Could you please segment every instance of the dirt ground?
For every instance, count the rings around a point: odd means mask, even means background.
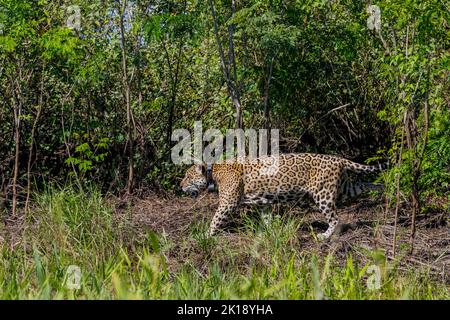
[[[338,213],[343,226],[341,234],[329,241],[321,242],[316,241],[312,235],[311,229],[317,233],[325,230],[326,226],[320,213],[312,207],[308,206],[300,208],[298,206],[274,207],[275,211],[296,215],[303,218],[302,225],[297,232],[298,236],[297,246],[299,250],[324,255],[332,252],[337,259],[344,263],[346,258],[350,254],[363,263],[367,262],[368,251],[379,250],[390,260],[395,260],[398,264],[398,268],[409,271],[413,268],[429,269],[432,276],[450,285],[450,236],[449,215],[444,213],[432,214],[418,218],[413,254],[409,254],[410,228],[409,209],[404,205],[400,207],[397,227],[396,254],[395,258],[392,249],[393,245],[394,225],[394,209],[386,212],[384,203],[382,199],[375,200],[367,198],[358,200],[354,203],[338,209]],[[196,200],[186,197],[172,197],[164,198],[154,195],[135,200],[133,206],[127,212],[131,214],[133,227],[137,230],[152,230],[160,234],[164,234],[175,243],[188,234],[188,230],[191,224],[199,219],[208,223],[212,217],[218,202],[218,198],[216,194],[205,193]],[[242,237],[232,229],[220,236],[220,241],[227,241],[239,246],[249,240]],[[182,254],[178,252],[172,258],[182,263],[188,253]],[[245,209],[240,212],[241,217],[245,213]],[[125,209],[117,210],[123,214]]]
[[[397,267],[407,272],[420,268],[428,270],[433,277],[450,285],[450,223],[448,213],[440,212],[418,217],[413,253],[409,254],[410,211],[406,204],[400,207],[397,227],[396,257],[392,251],[394,234],[394,209],[386,211],[383,199],[374,200],[367,197],[358,199],[352,203],[337,210],[343,227],[341,234],[328,241],[319,242],[314,239],[311,230],[318,234],[327,228],[321,214],[311,206],[290,206],[280,207],[274,206],[275,214],[280,213],[298,216],[302,222],[297,232],[298,237],[295,241],[295,248],[302,252],[325,256],[332,252],[338,262],[344,264],[349,253],[365,265],[371,257],[368,253],[377,250],[389,259],[397,263]],[[134,198],[131,203],[112,199],[111,201],[115,208],[114,217],[119,223],[126,223],[132,235],[129,243],[140,238],[144,244],[149,230],[165,236],[175,245],[171,249],[168,263],[175,269],[184,264],[187,259],[196,260],[199,267],[205,266],[205,255],[196,243],[182,245],[184,239],[188,238],[191,226],[200,220],[208,225],[218,204],[218,194],[205,193],[198,198],[153,195],[149,195],[140,199]],[[23,226],[23,216],[8,220],[0,235],[0,243],[6,241],[12,247],[20,243]],[[218,240],[235,247],[243,256],[243,248],[251,246],[253,239],[231,229],[219,236]],[[240,220],[245,213],[245,209],[240,211]]]

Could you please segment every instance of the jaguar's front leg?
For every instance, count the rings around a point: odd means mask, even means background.
[[[210,225],[209,235],[214,236],[229,220],[238,207],[240,202],[242,188],[242,184],[238,176],[229,175],[226,180],[222,180],[219,186],[219,206],[216,211]]]
[[[217,209],[211,222],[209,232],[209,236],[214,236],[229,220],[233,213],[236,209],[238,205],[220,204],[219,203],[219,208]]]

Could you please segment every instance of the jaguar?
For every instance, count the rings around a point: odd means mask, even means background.
[[[219,204],[210,225],[209,235],[213,236],[222,228],[240,206],[253,204],[259,206],[264,206],[276,203],[285,203],[297,200],[307,195],[311,198],[324,215],[328,226],[327,230],[317,236],[319,240],[327,239],[333,234],[339,222],[336,209],[336,203],[359,195],[368,186],[373,184],[355,183],[348,179],[349,172],[368,173],[382,171],[387,164],[369,165],[360,164],[338,156],[321,154],[305,153],[298,154],[290,153],[291,154],[270,155],[257,158],[235,159],[209,165],[202,163],[195,164],[188,168],[181,182],[181,187],[183,191],[190,194],[195,198],[202,191],[212,186],[219,192]]]

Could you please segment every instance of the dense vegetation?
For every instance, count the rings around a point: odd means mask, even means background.
[[[361,273],[350,260],[347,271],[318,271],[322,266],[271,247],[280,259],[280,264],[253,269],[244,277],[222,282],[228,275],[216,268],[212,257],[207,279],[187,267],[174,278],[155,265],[164,266],[163,254],[146,243],[132,249],[116,237],[127,236],[127,232],[110,229],[111,209],[102,197],[113,194],[124,199],[144,195],[146,191],[175,192],[184,168],[170,162],[171,134],[177,127],[192,130],[195,121],[202,120],[204,128],[280,128],[281,152],[315,152],[337,154],[359,162],[390,161],[390,169],[383,175],[387,207],[397,217],[400,203],[407,204],[413,240],[417,218],[448,211],[450,178],[449,7],[442,0],[381,0],[377,2],[353,0],[193,0],[118,1],[98,0],[0,0],[0,215],[5,222],[20,218],[35,234],[24,232],[22,245],[16,251],[3,241],[0,274],[0,297],[69,297],[54,283],[61,278],[65,261],[77,260],[94,273],[81,297],[112,297],[109,284],[102,288],[101,281],[111,281],[119,297],[129,293],[122,286],[134,288],[140,297],[190,297],[198,291],[198,298],[239,297],[316,298],[318,293],[318,280],[331,298],[428,298],[445,297],[445,293],[410,275],[392,280],[382,292],[370,293],[358,285]],[[380,25],[375,10],[367,10],[372,3],[380,8]],[[202,286],[202,290],[184,288],[187,283]],[[310,271],[315,274],[322,272],[322,278],[309,278]],[[298,291],[298,281],[311,290]],[[305,262],[295,269],[288,261]],[[417,281],[425,285],[411,289]],[[92,187],[99,192],[89,196]],[[33,290],[26,289],[30,280]]]

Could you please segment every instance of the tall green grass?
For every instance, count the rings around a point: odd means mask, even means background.
[[[299,251],[299,240],[296,232],[301,221],[294,218],[275,217],[268,226],[253,219],[247,220],[243,229],[230,236],[211,238],[206,237],[207,223],[201,221],[192,223],[185,237],[177,243],[168,237],[150,232],[144,237],[137,237],[128,222],[129,215],[114,216],[112,208],[94,187],[86,193],[69,187],[57,189],[52,188],[36,196],[34,208],[26,218],[21,242],[13,245],[4,242],[0,249],[0,299],[238,299],[449,299],[449,292],[446,286],[430,279],[426,273],[409,272],[403,273],[393,267],[383,257],[372,260],[380,269],[380,288],[370,289],[369,265],[360,265],[349,255],[343,267],[330,255],[324,257]],[[70,289],[67,271],[72,264],[81,268],[81,280],[79,289]]]

